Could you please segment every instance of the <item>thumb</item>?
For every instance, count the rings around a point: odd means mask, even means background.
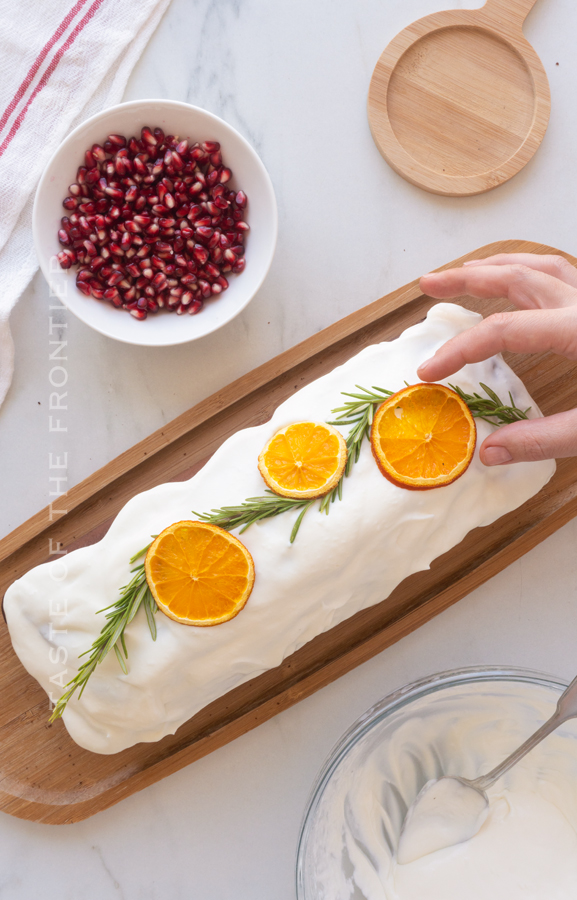
[[[515,462],[545,460],[543,459],[577,456],[577,408],[548,417],[516,422],[498,429],[485,439],[480,449],[480,460],[486,466],[502,465]]]

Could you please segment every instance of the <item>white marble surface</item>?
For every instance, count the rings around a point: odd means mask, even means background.
[[[219,0],[175,0],[128,85],[126,99],[161,96],[193,102],[223,116],[253,143],[271,174],[279,205],[280,230],[277,254],[267,281],[247,310],[226,328],[196,344],[172,349],[143,350],[109,342],[67,315],[69,394],[62,435],[48,431],[49,361],[48,290],[38,275],[11,317],[17,352],[15,381],[0,415],[1,496],[0,535],[8,532],[49,501],[49,453],[68,453],[68,487],[203,397],[294,343],[424,272],[496,238],[522,237],[577,252],[577,129],[575,35],[577,10],[571,0],[539,0],[524,29],[543,60],[551,83],[552,113],[548,132],[535,158],[515,179],[495,191],[468,199],[437,198],[409,185],[388,168],[372,143],[364,111],[370,71],[390,37],[415,18],[451,5],[447,0]],[[368,706],[399,685],[443,668],[487,663],[531,666],[569,678],[574,674],[577,625],[577,524],[571,523],[524,558],[438,618],[346,677],[209,757],[86,822],[66,827],[41,826],[0,815],[0,898],[22,900],[41,895],[49,900],[201,898],[205,900],[294,900],[294,859],[300,819],[315,775],[335,740]]]

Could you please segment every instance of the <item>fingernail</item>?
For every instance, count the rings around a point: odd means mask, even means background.
[[[463,266],[477,266],[482,265],[486,262],[483,260],[468,260],[463,263]]]
[[[505,447],[496,446],[485,448],[481,455],[481,460],[484,465],[491,466],[503,465],[512,462],[513,458],[509,452]]]
[[[418,377],[425,378],[426,376],[426,372],[429,367],[431,362],[432,362],[432,358],[431,358],[420,365],[417,370]]]

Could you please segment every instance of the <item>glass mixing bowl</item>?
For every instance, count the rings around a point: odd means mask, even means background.
[[[354,836],[359,815],[371,817],[369,833],[377,834],[393,857],[407,808],[427,781],[447,773],[473,778],[486,772],[503,759],[550,716],[566,684],[556,678],[528,670],[487,667],[443,672],[398,689],[367,711],[342,737],[326,761],[314,785],[301,828],[297,857],[297,900],[364,900],[365,895],[352,876],[359,859],[371,869],[371,849]],[[502,780],[503,787],[511,787],[522,774],[517,767],[525,767],[537,779],[545,775],[568,800],[564,812],[577,828],[577,804],[566,784],[577,779],[577,724],[574,719],[557,730]]]

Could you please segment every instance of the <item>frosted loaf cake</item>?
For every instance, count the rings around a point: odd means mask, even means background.
[[[303,521],[297,540],[291,546],[289,537],[296,511],[255,524],[241,536],[255,562],[256,582],[247,605],[236,618],[212,628],[181,625],[159,612],[156,616],[158,636],[154,643],[141,610],[126,631],[130,670],[124,675],[113,652],[108,655],[91,677],[80,700],[75,696],[67,705],[62,719],[76,743],[96,753],[112,754],[141,741],[155,741],[172,732],[207,704],[249,679],[273,667],[312,638],[355,613],[384,599],[408,574],[428,568],[432,560],[459,543],[472,528],[489,524],[532,497],[554,475],[555,462],[545,461],[490,468],[481,465],[477,449],[493,427],[477,419],[478,441],[472,464],[456,482],[435,490],[409,491],[392,484],[380,472],[365,441],[359,461],[344,485],[344,499],[332,505],[329,517],[311,509]],[[297,420],[327,421],[342,401],[341,392],[376,385],[394,390],[417,381],[416,368],[447,340],[475,324],[481,317],[454,304],[437,304],[423,322],[406,330],[397,340],[370,346],[341,366],[295,393],[278,408],[269,423],[238,432],[225,442],[201,471],[187,482],[164,484],[131,499],[118,515],[105,537],[97,544],[74,551],[65,558],[65,578],[61,559],[34,568],[10,587],[3,603],[13,646],[23,664],[55,701],[78,669],[78,655],[89,649],[102,628],[104,616],[95,612],[117,600],[119,588],[129,580],[131,556],[171,523],[194,517],[191,512],[239,503],[264,491],[257,465],[258,455],[271,434]],[[504,397],[511,391],[518,407],[531,407],[530,416],[540,415],[522,383],[499,356],[464,368],[449,380],[471,394],[483,381]],[[54,609],[67,612],[55,621]]]

